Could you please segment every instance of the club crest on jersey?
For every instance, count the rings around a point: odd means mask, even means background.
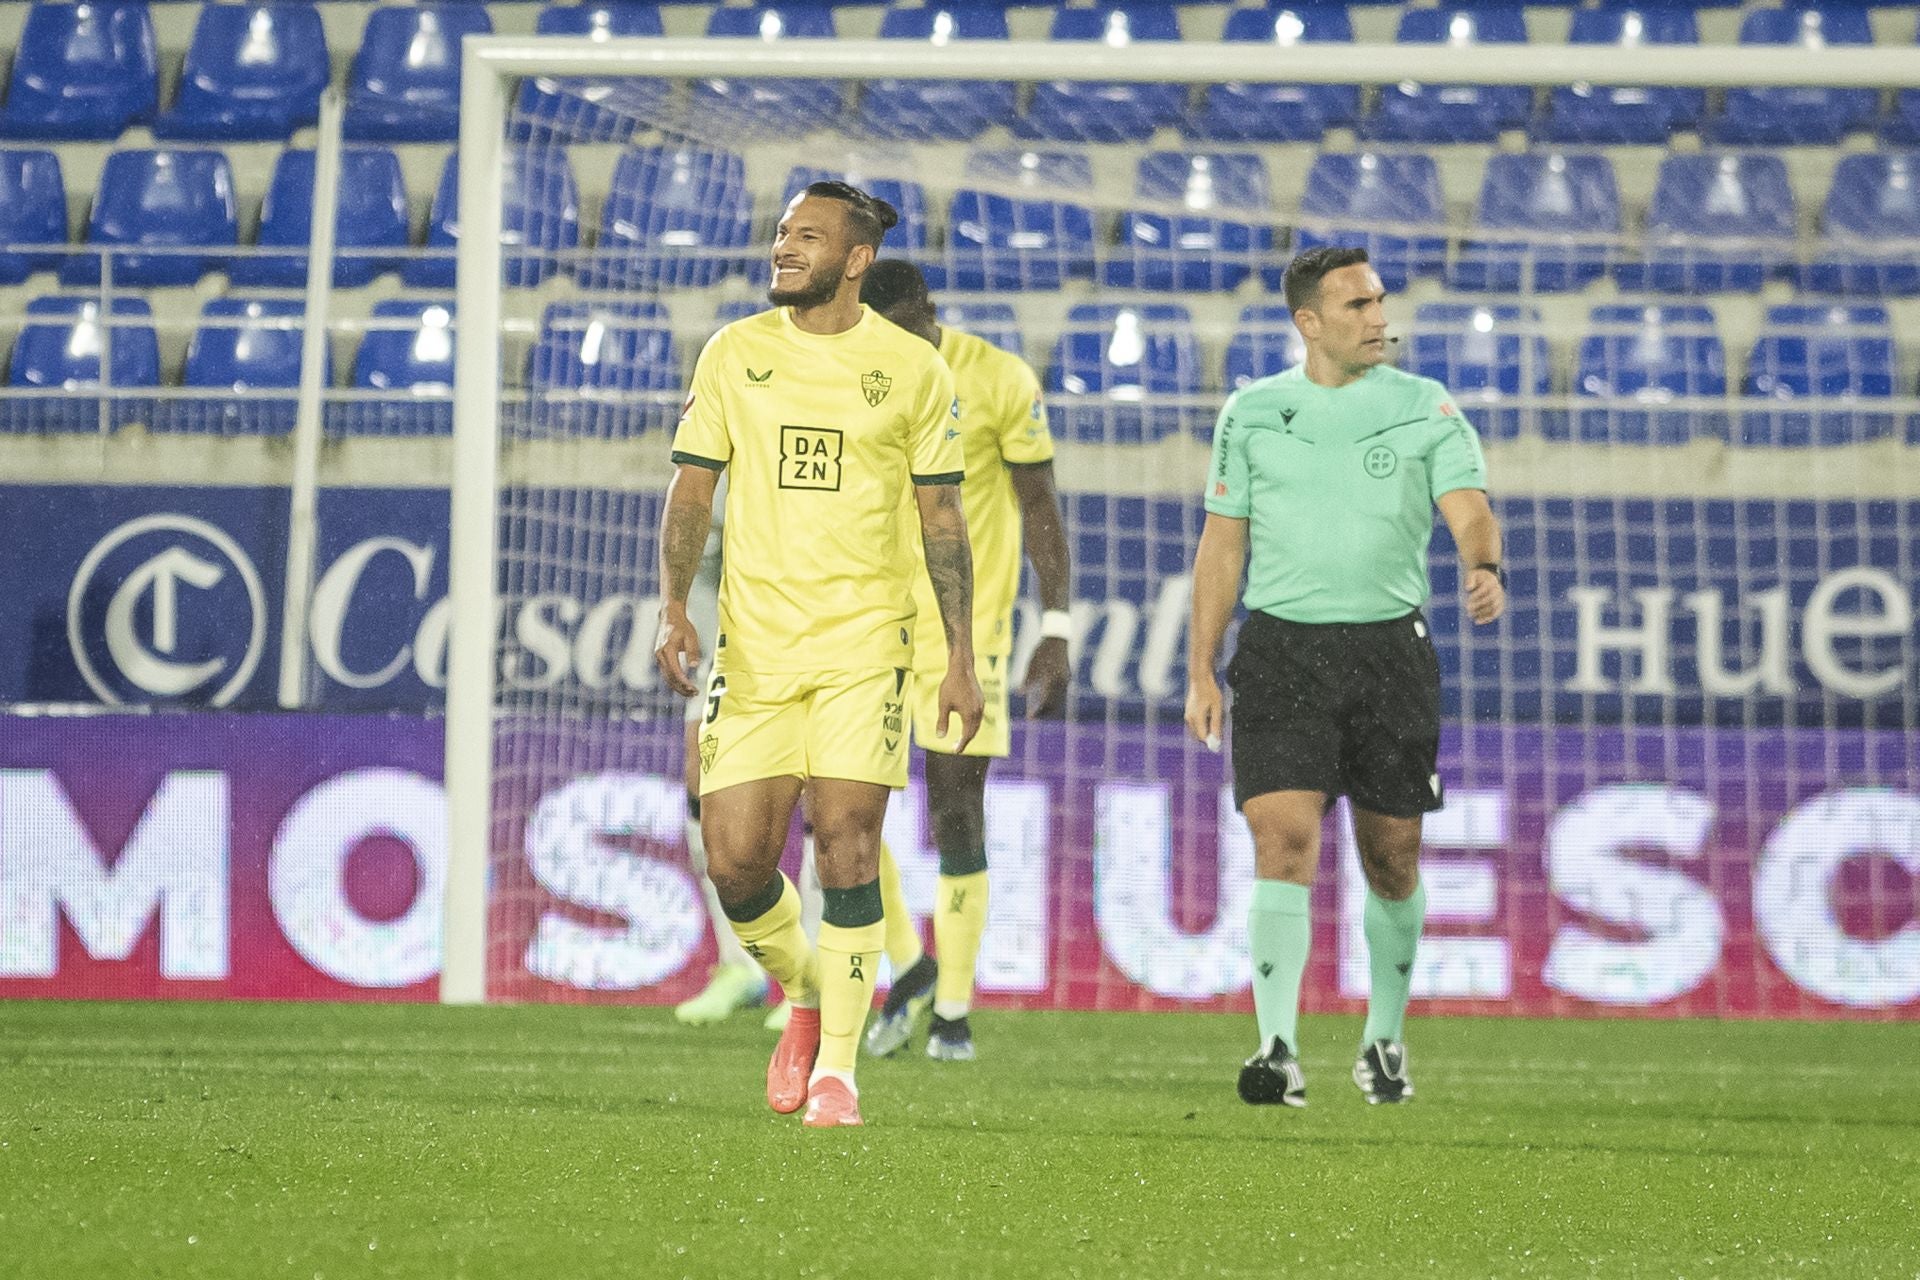
[[[699,743],[699,751],[703,769],[708,770],[712,769],[718,751],[719,741],[715,734],[709,732],[702,736]]]
[[[877,407],[886,399],[891,387],[892,380],[881,371],[876,369],[861,376],[861,388],[866,399],[870,406]]]

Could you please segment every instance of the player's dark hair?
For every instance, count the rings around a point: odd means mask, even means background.
[[[876,261],[861,278],[861,301],[878,313],[889,314],[906,304],[931,308],[931,299],[925,277],[916,265],[903,259],[887,258]]]
[[[848,207],[850,227],[855,241],[878,250],[886,232],[899,223],[899,213],[891,204],[838,179],[812,182],[804,190],[803,195],[840,201]]]
[[[1311,307],[1318,301],[1322,280],[1330,272],[1347,266],[1368,263],[1370,258],[1365,248],[1324,246],[1306,251],[1294,257],[1286,268],[1283,284],[1286,305],[1290,311]]]

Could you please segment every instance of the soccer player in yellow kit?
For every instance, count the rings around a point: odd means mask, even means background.
[[[1070,560],[1052,473],[1053,445],[1037,378],[1023,360],[973,335],[940,324],[923,275],[909,262],[890,259],[876,263],[863,278],[862,299],[879,313],[937,348],[955,376],[965,468],[962,492],[974,557],[973,649],[986,707],[980,733],[968,744],[942,732],[931,697],[930,673],[916,679],[914,734],[924,752],[930,816],[941,872],[933,916],[935,957],[923,956],[919,932],[903,898],[898,867],[882,845],[881,883],[886,912],[886,940],[896,980],[868,1033],[868,1051],[885,1057],[907,1043],[919,1010],[933,1002],[926,1053],[938,1060],[972,1060],[974,1051],[969,1015],[988,901],[984,790],[991,759],[1010,753],[1008,674],[1023,536],[1042,604],[1041,640],[1028,664],[1027,717],[1060,715],[1064,708],[1068,674]],[[947,649],[934,618],[931,583],[923,575],[916,657],[921,674],[939,670]]]
[[[719,473],[730,477],[718,625],[700,737],[702,812],[710,875],[739,941],[781,985],[795,1009],[768,1066],[767,1098],[775,1112],[805,1111],[809,1127],[859,1125],[854,1058],[873,994],[884,939],[877,855],[889,791],[907,783],[907,712],[913,696],[915,577],[928,574],[950,651],[935,710],[965,743],[978,731],[982,709],[971,644],[971,554],[959,490],[963,469],[951,375],[936,351],[859,304],[860,281],[897,216],[892,207],[842,182],[807,186],[785,209],[772,248],[774,310],[723,327],[702,350],[676,437],[660,538],[663,602],[655,657],[669,686],[690,697],[703,643],[687,616],[686,600],[699,565]],[[777,865],[803,787],[810,797],[825,904],[817,951],[802,931],[798,893]],[[916,555],[906,495],[911,488],[925,552]]]

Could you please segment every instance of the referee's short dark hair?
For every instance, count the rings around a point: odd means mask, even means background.
[[[1323,278],[1332,271],[1352,265],[1369,263],[1370,259],[1365,248],[1325,246],[1305,251],[1292,259],[1285,271],[1283,285],[1285,301],[1290,312],[1311,307],[1317,302]]]
[[[803,191],[802,195],[834,200],[847,205],[850,226],[856,243],[863,243],[878,251],[886,232],[899,223],[899,213],[891,204],[841,180],[823,180],[811,183]]]

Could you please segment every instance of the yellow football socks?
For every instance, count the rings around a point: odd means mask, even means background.
[[[896,979],[914,966],[923,956],[922,940],[912,913],[906,902],[900,869],[888,845],[882,840],[879,849],[879,883],[885,922],[885,950]]]
[[[819,940],[819,962],[821,1041],[815,1070],[836,1072],[851,1081],[855,1066],[857,1050],[874,994],[886,928],[880,921],[851,926],[837,924],[829,919],[822,922]]]
[[[940,875],[934,913],[935,952],[940,964],[935,986],[934,1013],[945,1020],[965,1017],[970,1010],[980,943],[987,923],[988,903],[987,871],[983,870],[961,876]]]
[[[817,1007],[819,1000],[816,954],[802,927],[800,897],[794,885],[781,873],[776,873],[776,879],[759,899],[726,908],[734,933],[746,951],[781,985],[785,998],[799,1007]]]

